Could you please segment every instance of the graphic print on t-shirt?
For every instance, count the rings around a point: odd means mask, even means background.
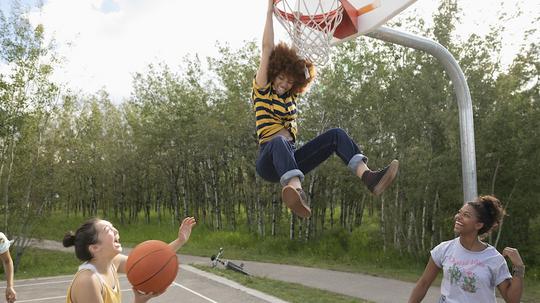
[[[453,285],[458,285],[462,289],[467,292],[476,293],[477,289],[477,285],[478,277],[473,271],[467,270],[463,268],[458,266],[459,262],[455,262],[453,265],[448,268],[448,275],[450,278],[450,283]],[[476,264],[483,267],[483,265],[480,261]]]
[[[441,297],[438,302],[443,303],[486,302],[492,303],[496,302],[495,290],[496,286],[506,280],[511,278],[507,264],[504,258],[493,246],[486,244],[486,248],[481,251],[471,251],[466,249],[461,245],[459,236],[451,240],[442,242],[431,250],[431,258],[437,267],[443,269],[444,274],[441,286]]]

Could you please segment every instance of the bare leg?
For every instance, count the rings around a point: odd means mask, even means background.
[[[302,218],[306,218],[311,216],[311,210],[307,203],[307,197],[302,189],[301,182],[299,177],[294,177],[289,180],[287,185],[282,188],[282,199],[285,204],[293,213]]]
[[[302,188],[300,179],[298,178],[300,177],[294,177],[290,179],[287,185],[291,186],[296,189],[298,188]]]
[[[398,160],[393,160],[389,165],[384,168],[380,170],[375,171],[371,171],[364,163],[360,164],[357,169],[356,174],[361,178],[364,183],[373,194],[377,196],[379,195],[387,188],[392,184],[397,174],[398,170],[399,164]]]
[[[362,161],[358,166],[356,170],[356,174],[358,177],[362,177],[363,173],[367,171],[369,171],[369,167],[367,166],[365,162]]]

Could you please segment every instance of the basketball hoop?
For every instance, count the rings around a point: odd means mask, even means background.
[[[380,0],[375,0],[355,6],[358,1],[348,0],[274,0],[274,13],[279,21],[287,31],[291,37],[293,44],[297,49],[300,55],[318,65],[323,65],[329,60],[330,48],[333,43],[333,39],[344,39],[353,35],[358,34],[359,30],[368,31],[384,22],[415,0],[390,0],[390,5],[383,6],[379,15],[375,15],[370,22],[365,22],[363,30],[358,28],[358,17],[374,10],[381,5]]]
[[[296,5],[291,5],[292,0],[274,0],[274,13],[278,20],[290,35],[293,45],[299,53],[299,55],[318,65],[323,65],[329,60],[331,42],[335,31],[342,20],[343,14],[343,8],[339,0],[296,0]]]

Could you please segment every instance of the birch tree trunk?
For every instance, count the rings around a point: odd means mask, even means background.
[[[5,210],[4,217],[4,229],[5,233],[9,233],[9,228],[8,219],[10,211],[9,206],[9,193],[13,167],[14,161],[15,147],[16,143],[14,134],[12,134],[11,139],[11,149],[9,153],[9,164],[7,172],[6,180],[5,180],[3,192],[4,192],[4,198],[3,196]]]
[[[440,234],[437,240],[436,236],[437,238],[437,232],[441,233],[441,229],[437,230],[438,225],[437,224],[438,219],[437,217],[437,213],[439,201],[439,193],[438,188],[435,193],[435,196],[433,205],[433,209],[431,217],[432,217],[431,232],[430,244],[430,248],[434,247],[434,244],[439,242],[437,241],[441,238]]]

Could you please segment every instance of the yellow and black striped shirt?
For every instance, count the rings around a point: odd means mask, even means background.
[[[267,142],[271,136],[283,129],[287,129],[291,134],[294,141],[296,141],[297,127],[296,123],[297,113],[297,107],[296,105],[297,95],[289,92],[282,95],[277,95],[270,82],[265,87],[259,87],[254,78],[253,83],[252,97],[256,118],[256,127],[259,144]]]

